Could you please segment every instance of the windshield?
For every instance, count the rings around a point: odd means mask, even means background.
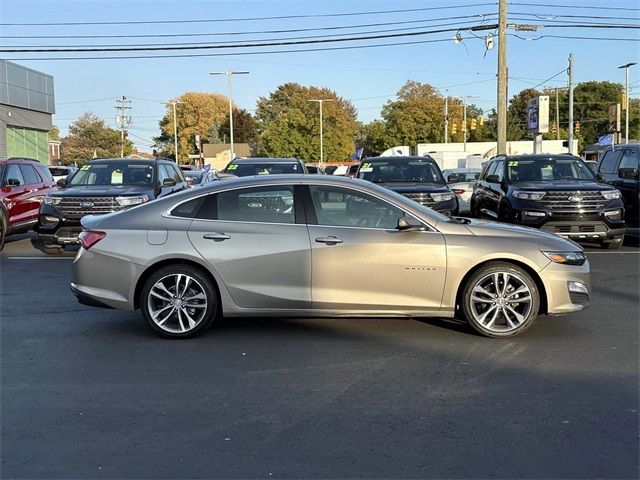
[[[292,174],[303,173],[298,169],[298,164],[293,162],[289,163],[277,162],[279,163],[263,162],[259,163],[237,163],[228,165],[223,172],[232,174],[240,177],[249,176],[275,174]]]
[[[546,158],[508,160],[507,176],[513,182],[563,181],[590,180],[595,181],[594,173],[579,159],[570,157],[550,157]]]
[[[115,161],[108,163],[103,163],[87,164],[83,166],[72,176],[68,182],[68,186],[101,185],[134,185],[151,186],[153,183],[153,166],[146,164],[131,164],[121,161]]]
[[[358,173],[358,178],[376,183],[399,182],[409,182],[432,183],[445,184],[444,180],[437,165],[433,162],[416,159],[399,159],[379,160],[371,161],[368,159],[362,163]]]

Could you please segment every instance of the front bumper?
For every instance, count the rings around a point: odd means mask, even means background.
[[[581,266],[571,266],[558,264],[552,262],[539,272],[544,284],[547,296],[547,314],[554,315],[576,312],[582,310],[590,305],[590,299],[592,292],[590,276],[590,268],[588,260]]]

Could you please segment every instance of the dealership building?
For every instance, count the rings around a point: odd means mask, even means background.
[[[4,60],[0,60],[0,157],[26,157],[36,159],[46,165],[49,161],[49,148],[48,133],[52,127],[52,116],[55,112],[53,76]]]

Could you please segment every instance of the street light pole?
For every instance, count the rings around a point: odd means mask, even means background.
[[[507,115],[507,55],[506,51],[507,47],[507,0],[499,0],[498,46],[498,70],[497,93],[497,154],[506,154]]]
[[[235,156],[234,149],[233,117],[232,87],[232,76],[235,75],[245,74],[249,74],[249,71],[226,71],[222,72],[211,72],[210,75],[227,75],[228,89],[229,108],[230,130],[230,159],[233,160]]]
[[[630,108],[629,99],[629,68],[634,65],[636,65],[636,62],[631,62],[624,65],[617,67],[620,69],[625,68],[625,130],[625,144],[629,144],[629,112]]]
[[[319,164],[321,168],[324,164],[323,143],[323,102],[329,102],[334,101],[334,99],[312,99],[308,102],[317,102],[319,105],[320,129],[320,159]]]
[[[446,96],[445,96],[444,117],[444,143],[447,144],[448,142],[448,126],[449,122],[448,117],[448,90],[445,90]]]

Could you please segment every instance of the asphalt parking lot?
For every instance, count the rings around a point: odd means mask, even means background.
[[[136,313],[94,309],[77,304],[66,286],[73,252],[61,257],[45,257],[26,235],[11,239],[0,256],[1,348],[1,477],[8,478],[406,478],[442,477],[637,478],[639,459],[639,300],[640,254],[637,234],[618,252],[588,248],[594,287],[593,306],[585,312],[556,318],[544,317],[524,335],[511,340],[491,340],[474,335],[465,325],[443,320],[355,320],[240,319],[226,322],[200,337],[185,341],[168,341],[155,336]]]

